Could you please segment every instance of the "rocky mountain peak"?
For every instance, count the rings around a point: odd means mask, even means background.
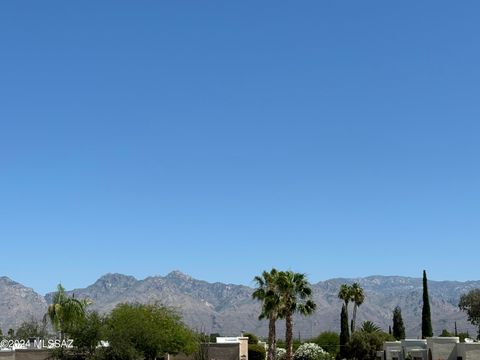
[[[179,281],[190,281],[194,280],[192,277],[178,270],[174,270],[167,274],[165,278],[170,280]]]

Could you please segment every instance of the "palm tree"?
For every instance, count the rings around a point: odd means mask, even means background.
[[[53,295],[52,304],[50,304],[44,318],[48,317],[56,331],[60,332],[61,341],[62,339],[63,341],[66,330],[71,326],[82,319],[85,315],[85,308],[91,303],[87,300],[81,300],[75,299],[74,295],[69,298],[65,293],[65,289],[60,283],[57,287],[57,292]]]
[[[305,274],[297,273],[290,271],[283,271],[278,274],[277,284],[280,296],[281,315],[286,319],[286,332],[285,336],[286,344],[286,360],[292,360],[293,351],[292,347],[293,341],[293,316],[296,312],[306,316],[311,314],[316,310],[316,305],[312,299],[312,291],[310,287]]]
[[[363,303],[365,299],[365,295],[364,292],[359,283],[355,282],[350,286],[350,290],[351,300],[354,304],[353,312],[352,317],[352,322],[351,329],[352,335],[355,330],[356,317],[357,309]]]
[[[269,272],[264,270],[261,276],[257,276],[253,279],[256,282],[257,286],[252,295],[253,298],[262,302],[261,312],[259,318],[261,320],[267,318],[269,322],[268,343],[268,351],[267,360],[275,360],[276,354],[276,321],[280,316],[279,312],[280,308],[280,298],[278,292],[277,281],[279,272],[274,268]]]
[[[370,321],[366,320],[368,321],[364,321],[361,328],[361,331],[367,333],[379,333],[382,331],[380,327],[371,321]]]
[[[347,326],[347,328],[349,323],[348,320],[348,305],[351,299],[351,287],[347,284],[342,284],[337,295],[339,299],[343,300],[345,308]]]

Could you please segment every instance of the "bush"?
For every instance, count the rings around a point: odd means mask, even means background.
[[[294,360],[333,360],[333,356],[328,353],[329,352],[324,351],[321,347],[314,343],[305,343],[296,350],[294,354]]]
[[[322,349],[335,356],[339,351],[340,347],[340,339],[339,335],[335,332],[331,331],[325,331],[311,341],[313,342],[320,346]]]
[[[251,360],[265,360],[266,356],[266,351],[264,347],[260,345],[256,344],[249,344],[248,347],[248,359]]]
[[[352,336],[347,346],[347,352],[350,357],[359,359],[370,360],[376,360],[376,351],[381,350],[385,341],[390,341],[393,337],[387,333],[380,332],[374,333],[369,333],[361,331],[357,331],[352,334]]]
[[[276,349],[276,359],[279,360],[284,360],[286,356],[286,349],[278,347]]]
[[[248,344],[258,344],[259,340],[257,336],[251,333],[246,333],[242,336],[247,337],[248,337]]]

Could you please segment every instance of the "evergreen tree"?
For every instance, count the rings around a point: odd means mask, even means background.
[[[427,283],[426,271],[424,269],[423,274],[423,297],[422,320],[422,338],[424,339],[427,337],[432,337],[433,333],[431,319],[430,306],[429,301],[429,297]]]
[[[393,311],[393,334],[394,338],[398,340],[405,339],[405,329],[402,316],[400,307],[398,305]]]
[[[458,336],[457,325],[456,321],[455,320],[455,325],[454,336],[457,337]]]
[[[347,357],[346,345],[347,345],[350,339],[347,310],[345,304],[342,305],[341,315],[341,319],[340,344],[340,352],[339,354],[342,359]]]
[[[389,335],[392,335],[392,329],[390,325],[389,326],[389,330],[388,331]]]

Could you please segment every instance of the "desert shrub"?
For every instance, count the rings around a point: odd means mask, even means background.
[[[294,354],[294,360],[333,360],[333,356],[328,353],[329,352],[324,351],[321,347],[314,343],[305,343],[296,350]]]
[[[248,347],[248,359],[251,360],[265,360],[266,356],[266,351],[264,347],[260,345],[256,344],[249,344]]]

